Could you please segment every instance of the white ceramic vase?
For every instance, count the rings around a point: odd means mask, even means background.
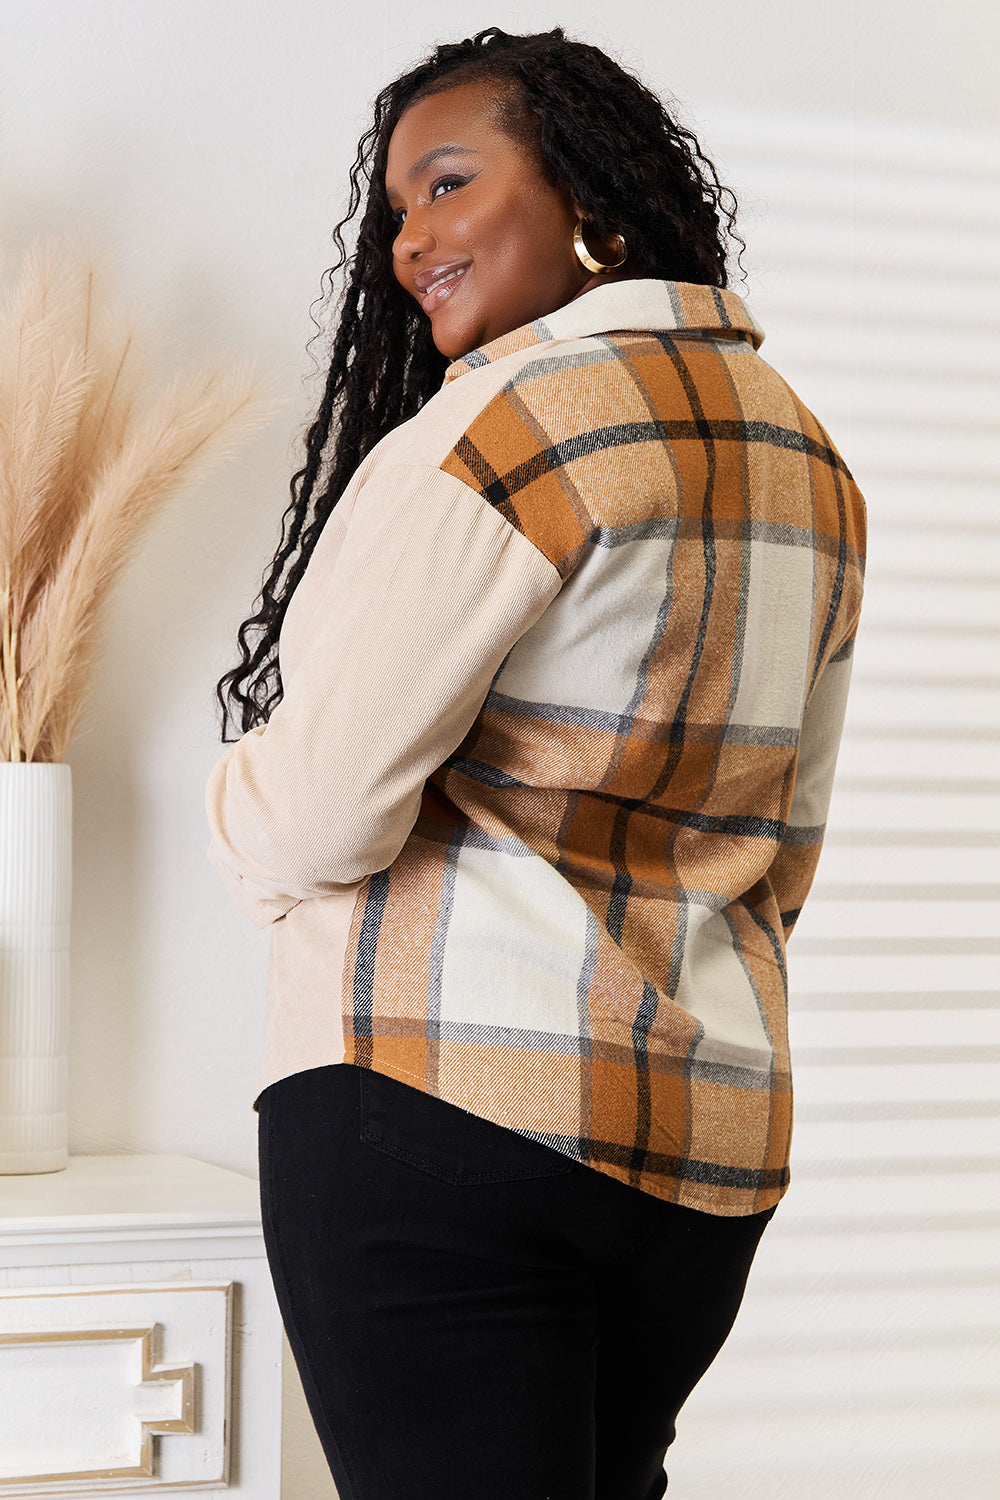
[[[53,1172],[65,1168],[68,1161],[69,930],[71,901],[71,845],[72,799],[70,766],[63,764],[0,764],[0,1174]]]

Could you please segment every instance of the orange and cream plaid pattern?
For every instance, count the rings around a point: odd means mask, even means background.
[[[865,523],[863,500],[825,430],[757,353],[762,334],[740,298],[726,291],[670,283],[671,327],[559,339],[540,321],[452,364],[446,382],[516,353],[510,378],[469,424],[440,467],[483,498],[557,568],[561,589],[505,658],[467,738],[426,783],[420,815],[396,860],[367,879],[356,902],[343,977],[344,1058],[440,1096],[658,1197],[732,1216],[771,1207],[787,1188],[791,1110],[785,944],[810,885],[822,842],[862,593]]]

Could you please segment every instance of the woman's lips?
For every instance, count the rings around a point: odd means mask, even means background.
[[[421,306],[424,312],[429,313],[449,297],[471,267],[471,262],[450,269],[446,274],[433,282],[426,292],[421,295]]]

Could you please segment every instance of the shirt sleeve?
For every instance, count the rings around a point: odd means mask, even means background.
[[[814,878],[822,847],[844,719],[853,660],[853,634],[828,662],[806,705],[799,741],[795,782],[785,831],[768,874],[779,905],[785,938],[791,934]]]
[[[561,587],[559,573],[540,550],[465,483],[431,466],[404,465],[375,471],[360,490],[315,621],[314,635],[267,724],[248,733],[223,755],[210,777],[205,801],[212,833],[209,856],[240,908],[261,927],[278,919],[302,899],[333,894],[392,864],[417,819],[424,781],[462,742],[481,709],[495,675],[514,643],[537,620]]]

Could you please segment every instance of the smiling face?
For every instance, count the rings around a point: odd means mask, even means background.
[[[389,142],[385,189],[399,229],[392,248],[394,276],[431,319],[433,341],[439,352],[452,359],[555,310],[608,277],[590,274],[577,260],[571,240],[580,212],[570,194],[552,186],[532,148],[503,129],[496,88],[485,83],[466,83],[415,102],[401,115]]]

